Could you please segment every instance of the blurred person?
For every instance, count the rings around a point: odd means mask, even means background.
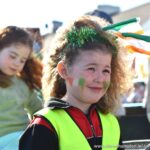
[[[147,117],[150,124],[150,76],[148,81],[147,88],[147,96],[146,107]]]
[[[33,45],[33,41],[31,37],[28,32],[21,28],[14,26],[8,26],[0,30],[0,150],[18,150],[18,141],[20,136],[29,123],[32,118],[32,114],[36,112],[37,110],[41,109],[43,105],[41,100],[39,98],[36,91],[41,88],[41,84],[42,68],[41,62],[36,58],[34,56],[32,52]]]
[[[145,95],[146,83],[143,81],[134,81],[133,86],[133,90],[129,96],[127,97],[126,101],[129,102],[138,103],[136,102],[140,103],[143,102],[144,97]]]

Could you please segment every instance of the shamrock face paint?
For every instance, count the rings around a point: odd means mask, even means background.
[[[110,85],[110,81],[105,81],[103,84],[104,91],[105,90],[107,90],[108,89]]]
[[[85,79],[84,78],[80,78],[78,82],[80,87],[83,88],[85,84]]]

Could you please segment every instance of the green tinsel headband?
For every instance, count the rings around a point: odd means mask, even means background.
[[[68,48],[76,49],[81,48],[82,48],[89,42],[95,43],[94,42],[105,44],[108,45],[111,45],[113,52],[114,53],[116,54],[117,52],[117,47],[115,45],[111,44],[111,42],[105,37],[99,33],[94,29],[89,27],[83,26],[85,27],[82,27],[78,29],[79,28],[74,28],[70,31],[67,33],[67,37],[66,37],[68,42],[67,47]],[[116,37],[114,37],[113,42],[116,42]]]

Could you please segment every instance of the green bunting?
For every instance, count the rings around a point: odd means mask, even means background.
[[[106,91],[108,89],[110,85],[110,81],[107,81],[103,83],[103,87]]]

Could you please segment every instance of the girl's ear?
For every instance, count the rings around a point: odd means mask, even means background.
[[[67,77],[67,70],[66,66],[63,61],[60,61],[57,65],[57,70],[60,76],[64,79],[68,78]]]

